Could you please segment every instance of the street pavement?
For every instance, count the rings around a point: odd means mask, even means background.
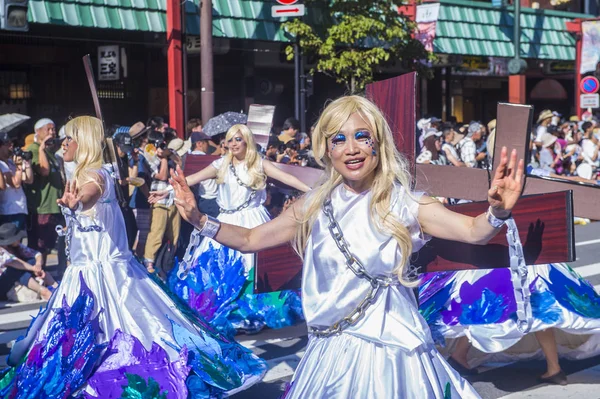
[[[503,366],[479,368],[479,374],[467,377],[483,399],[550,399],[557,398],[600,399],[600,356],[580,361],[561,361],[561,366],[568,375],[569,385],[564,387],[541,385],[536,381],[537,377],[545,371],[545,361],[518,362]],[[255,335],[239,335],[236,339],[242,344],[267,361],[268,370],[263,381],[247,390],[231,396],[236,399],[276,399],[281,395],[304,353],[308,339],[305,325],[301,324],[281,330],[268,330]],[[600,221],[589,225],[575,227],[576,249],[576,261],[570,265],[591,283],[600,292],[600,226]],[[25,333],[32,316],[36,315],[44,302],[21,304],[0,302],[0,368],[4,367],[6,357],[15,339]],[[56,260],[56,256],[49,256],[49,269],[52,270]]]

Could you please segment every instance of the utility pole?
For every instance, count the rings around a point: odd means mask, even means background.
[[[214,116],[214,89],[213,82],[214,78],[213,73],[213,56],[212,33],[212,0],[201,0],[200,7],[200,30],[201,52],[201,97],[202,119],[203,123],[205,123]]]
[[[299,42],[297,38],[294,44],[294,95],[295,113],[295,117],[297,120],[301,120],[300,98],[301,94],[301,87],[300,89],[301,81],[301,56]]]
[[[184,107],[183,86],[182,59],[182,30],[181,9],[180,0],[169,0],[167,3],[167,38],[168,48],[167,53],[168,75],[169,116],[169,123],[177,132],[179,137],[183,138],[185,134]]]
[[[301,128],[299,132],[307,133],[306,126],[307,91],[306,84],[307,77],[306,72],[305,62],[305,58],[301,54],[301,58],[300,62],[301,66],[300,85],[300,120],[299,118]]]
[[[514,50],[515,54],[514,58],[510,60],[508,64],[509,78],[509,103],[525,104],[526,100],[525,86],[526,84],[526,77],[524,73],[527,67],[526,61],[520,58],[520,35],[521,31],[520,26],[520,0],[514,0],[514,41]]]

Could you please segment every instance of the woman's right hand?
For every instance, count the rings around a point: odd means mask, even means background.
[[[79,190],[76,184],[76,181],[69,182],[68,180],[65,186],[65,190],[62,198],[58,199],[57,202],[58,204],[66,207],[72,210],[76,210],[78,206],[82,196],[80,195]]]
[[[178,167],[177,165],[176,172],[171,174],[170,182],[174,190],[174,202],[181,216],[196,228],[201,228],[202,225],[201,220],[204,215],[198,210],[197,204],[193,193],[187,183],[183,172],[179,165]]]
[[[169,190],[162,190],[158,191],[150,191],[148,199],[149,204],[154,204],[161,200],[166,198],[169,194]]]

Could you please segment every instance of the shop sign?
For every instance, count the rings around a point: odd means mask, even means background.
[[[595,71],[598,72],[600,68],[600,20],[596,20],[594,21],[586,21],[582,23],[582,44],[580,68],[580,73],[584,74]]]
[[[462,56],[458,67],[453,68],[452,74],[456,75],[475,76],[508,76],[508,60],[510,59],[505,58],[470,56]]]
[[[437,20],[439,15],[440,3],[428,3],[426,4],[422,4],[417,6],[416,16],[415,20],[417,23],[417,31],[415,38],[421,42],[427,51],[433,52],[433,43],[435,39]]]
[[[109,46],[98,46],[98,81],[112,81],[120,79],[120,60],[119,56],[120,54],[118,45],[113,45]]]
[[[600,94],[595,93],[597,94],[581,94],[580,97],[580,108],[584,109],[587,108],[599,108],[600,106]]]
[[[186,50],[188,54],[198,54],[200,53],[201,45],[200,36],[193,36],[187,35],[186,38]]]
[[[575,63],[572,61],[551,61],[544,64],[544,72],[546,75],[563,74],[575,73]]]

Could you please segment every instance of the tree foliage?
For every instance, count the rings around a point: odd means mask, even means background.
[[[398,12],[397,6],[390,0],[305,0],[309,12],[322,13],[321,23],[310,25],[298,18],[284,23],[284,29],[297,38],[304,54],[316,56],[316,64],[314,69],[335,78],[338,83],[345,84],[350,92],[362,91],[365,85],[373,81],[374,74],[386,66],[399,64],[406,70],[416,70],[429,76],[430,70],[422,61],[433,60],[433,55],[425,50],[422,44],[411,36],[416,31],[416,24]],[[288,60],[294,59],[294,48],[290,45],[285,49]]]

